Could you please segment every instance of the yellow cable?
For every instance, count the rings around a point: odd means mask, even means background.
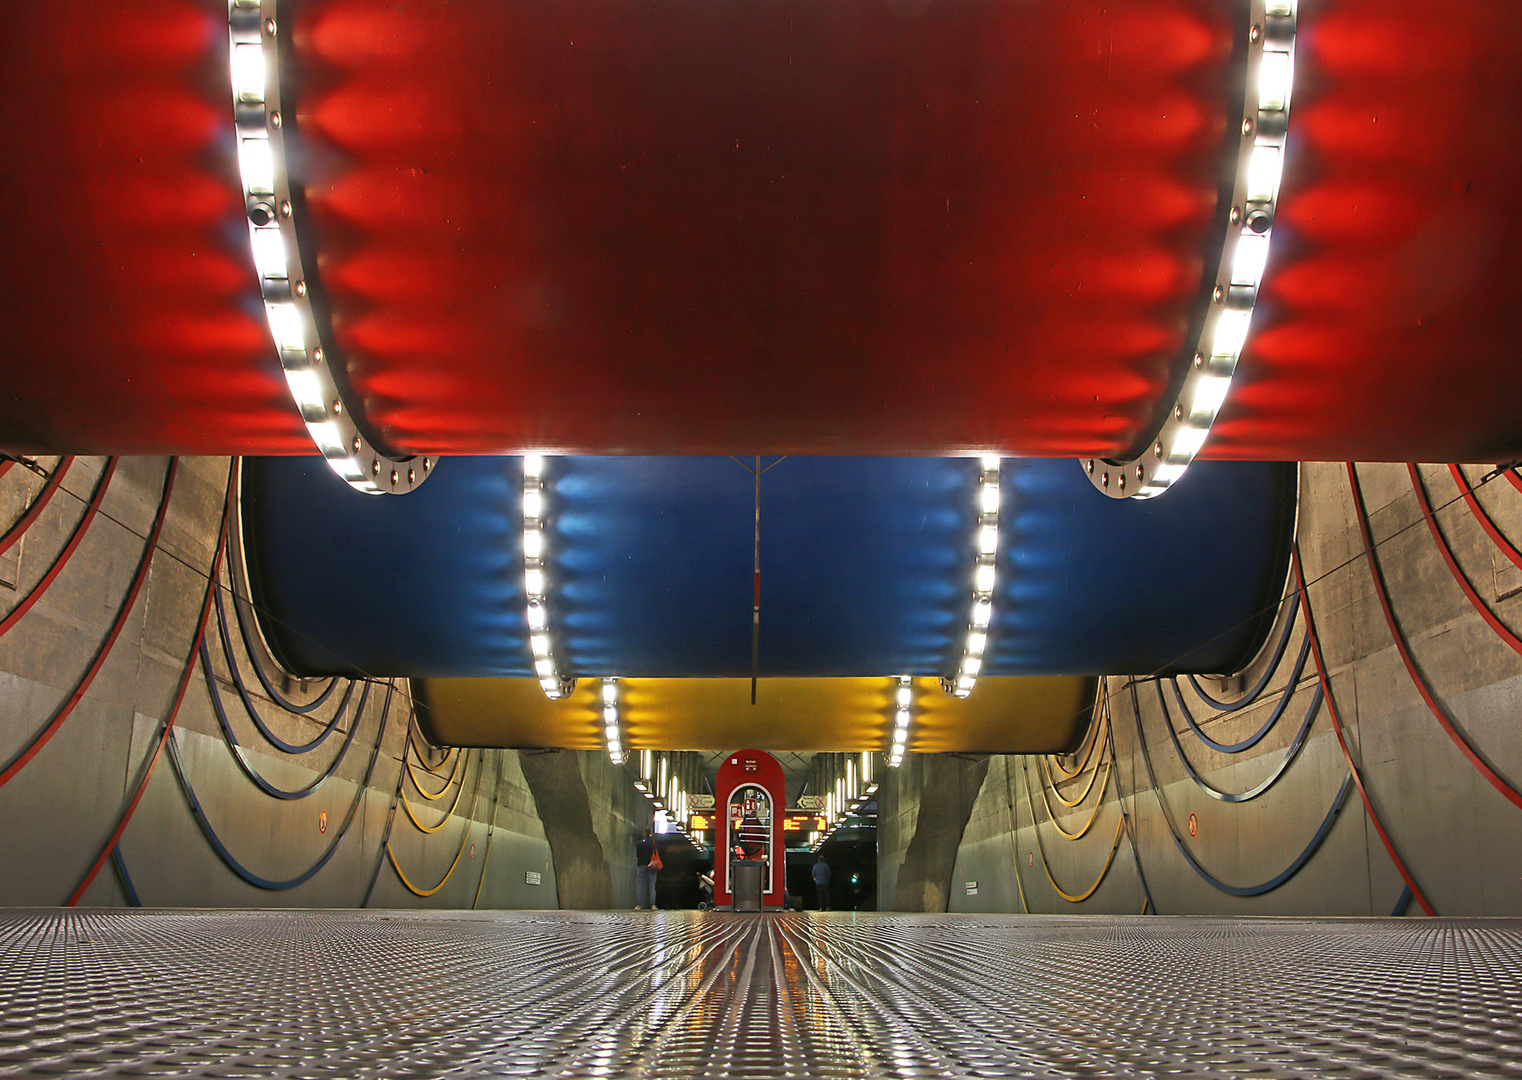
[[[465,776],[462,770],[459,784],[456,790],[454,802],[439,823],[431,827],[424,826],[418,819],[411,807],[403,791],[399,797],[406,814],[419,831],[429,834],[437,832],[451,819],[457,809],[463,790]],[[462,754],[460,758],[465,759],[466,755]],[[479,770],[477,781],[479,785]]]
[[[1026,775],[1026,794],[1033,818],[1033,829],[1044,872],[1054,891],[1063,899],[1070,903],[1078,903],[1088,899],[1096,892],[1107,875],[1119,846],[1125,821],[1125,814],[1118,816],[1116,833],[1104,866],[1096,880],[1087,890],[1077,894],[1071,894],[1061,888],[1052,876],[1039,833],[1039,824],[1036,820],[1034,799],[1031,795],[1028,775]]]
[[[1076,833],[1069,833],[1057,820],[1048,801],[1046,787],[1044,782],[1042,788],[1043,802],[1048,812],[1050,822],[1066,840],[1075,841],[1087,834],[1097,818],[1097,814],[1104,804],[1104,797],[1109,788],[1114,762],[1108,758],[1099,765],[1105,772],[1105,781],[1088,819]],[[1038,775],[1040,771],[1040,759],[1038,759]]]
[[[1100,769],[1106,759],[1106,755],[1102,752],[1100,760],[1090,774],[1089,779],[1082,792],[1075,799],[1069,800],[1058,791],[1056,785],[1043,770],[1044,766],[1043,759],[1037,757],[1038,772],[1043,780],[1043,795],[1045,796],[1045,784],[1050,783],[1052,795],[1056,797],[1061,804],[1070,808],[1074,808],[1084,803],[1090,794],[1099,775]]]
[[[1005,760],[1007,792],[1011,811],[1011,842],[1013,863],[1019,896],[1023,914],[1030,914],[1024,891],[1022,878],[1018,864],[1018,847],[1016,841],[1018,830],[1018,823],[1016,807],[1010,780],[1010,757],[1006,756]]]
[[[1063,755],[1047,755],[1051,766],[1065,779],[1073,779],[1088,769],[1094,750],[1100,744],[1099,731],[1107,731],[1110,718],[1107,680],[1101,684],[1100,717],[1090,729],[1096,736],[1089,741],[1082,760],[1074,770],[1070,771],[1059,761]]]
[[[442,889],[458,866],[471,833],[469,819],[467,819],[467,824],[462,833],[461,842],[453,861],[440,882],[431,889],[421,890],[409,880],[399,865],[389,840],[385,848],[386,854],[398,878],[407,889],[416,896],[425,898],[435,895]],[[473,795],[472,816],[477,799]]]
[[[454,764],[444,786],[436,793],[429,793],[418,781],[417,773],[410,754],[404,749],[404,761],[415,790],[427,800],[434,801],[442,797],[453,783],[459,770],[459,766],[464,757],[464,753],[457,753]],[[429,771],[429,775],[438,776],[439,774]],[[411,742],[409,738],[408,749],[411,749]],[[428,768],[424,762],[424,769]]]
[[[494,774],[493,799],[492,809],[493,813],[492,819],[488,829],[482,863],[481,874],[472,904],[471,909],[475,911],[478,907],[486,876],[495,824],[498,811],[498,795],[500,790],[502,767],[502,753],[499,749],[496,761],[497,767]]]

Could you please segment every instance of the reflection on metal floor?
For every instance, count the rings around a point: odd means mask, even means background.
[[[159,912],[17,910],[0,913],[0,1075],[168,1075],[343,1078],[362,1076],[920,1077],[1009,1076],[1522,1077],[1522,921],[1209,919],[881,915],[773,916],[678,913]]]

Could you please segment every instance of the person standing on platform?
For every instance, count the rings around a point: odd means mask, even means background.
[[[812,874],[816,889],[819,910],[824,911],[830,910],[829,904],[830,896],[831,869],[821,853],[817,858],[812,870]]]
[[[656,880],[660,865],[651,827],[646,827],[643,836],[636,844],[636,903],[635,910],[657,910],[655,899]]]

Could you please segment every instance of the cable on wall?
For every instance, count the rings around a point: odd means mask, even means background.
[[[1150,786],[1175,845],[1194,871],[1205,881],[1220,892],[1239,897],[1252,897],[1262,895],[1279,887],[1295,876],[1320,848],[1339,815],[1353,784],[1351,771],[1345,776],[1320,825],[1306,846],[1283,871],[1264,882],[1251,886],[1234,886],[1220,880],[1204,868],[1185,844],[1163,798],[1151,761],[1140,719],[1140,710],[1132,684],[1134,716],[1141,753]]]
[[[1333,729],[1349,771],[1357,787],[1369,818],[1402,878],[1426,914],[1436,915],[1395,846],[1376,811],[1360,771],[1353,759],[1346,740],[1340,715],[1331,687],[1315,624],[1314,616],[1304,576],[1298,542],[1291,547],[1292,567],[1297,586],[1301,594],[1307,634],[1312,644],[1312,656],[1317,670],[1320,687],[1324,694],[1328,714],[1333,723]]]
[[[261,716],[242,676],[230,636],[220,588],[215,599],[218,630],[229,672],[230,680],[238,694],[251,721],[265,740],[288,755],[301,755],[317,749],[336,729],[351,700],[356,680],[348,680],[345,693],[331,717],[307,743],[294,743],[281,738]],[[208,680],[214,679],[209,666],[205,675]],[[330,693],[335,681],[324,694],[322,700]]]
[[[0,773],[0,787],[9,782],[46,746],[80,701],[106,662],[147,579],[149,567],[159,542],[173,488],[179,460],[170,458],[158,508],[141,557],[127,592],[95,657],[70,694],[47,724]]]
[[[167,746],[172,767],[188,807],[206,839],[221,861],[238,876],[250,884],[267,891],[284,891],[300,885],[311,879],[327,865],[349,830],[372,779],[388,720],[395,683],[388,683],[386,698],[381,711],[380,727],[363,778],[356,787],[355,796],[328,847],[313,865],[297,876],[283,880],[269,879],[254,873],[235,858],[217,834],[191,784],[181,758],[174,729],[169,729]]]
[[[1041,838],[1029,777],[1022,767],[1022,775],[1025,781],[1026,798],[1033,818],[1033,833],[1043,870],[1051,886],[1058,896],[1069,903],[1081,903],[1094,895],[1108,875],[1123,834],[1125,816],[1118,817],[1116,831],[1104,865],[1095,881],[1084,891],[1071,893],[1063,889],[1052,875]]]
[[[1407,642],[1397,623],[1374,546],[1369,520],[1355,466],[1350,462],[1346,466],[1353,496],[1355,511],[1375,592],[1395,645],[1407,672],[1423,701],[1449,738],[1467,759],[1496,790],[1516,806],[1522,807],[1522,794],[1492,768],[1451,721],[1417,667]]]
[[[0,621],[0,636],[4,636],[42,598],[65,567],[84,538],[98,512],[116,469],[119,458],[109,457],[81,517],[74,527],[64,545],[40,579],[29,591]]]
[[[1227,803],[1243,803],[1255,799],[1273,787],[1298,757],[1306,742],[1315,717],[1319,712],[1323,699],[1323,691],[1318,683],[1297,733],[1278,764],[1264,779],[1244,792],[1232,793],[1215,788],[1200,776],[1189,761],[1173,726],[1167,703],[1158,680],[1153,680],[1164,719],[1164,724],[1182,767],[1197,787],[1211,798]]]
[[[229,478],[217,542],[190,649],[177,684],[174,696],[151,754],[147,760],[136,788],[102,849],[84,875],[80,883],[64,902],[64,906],[73,907],[81,900],[108,858],[113,858],[130,901],[140,907],[118,850],[121,837],[136,811],[159,760],[170,732],[173,728],[195,669],[195,661],[204,638],[212,603],[212,597],[218,582],[233,505],[233,482],[239,463],[234,459],[229,468]]]
[[[75,460],[74,456],[64,456],[59,459],[32,503],[0,538],[0,556],[8,551],[29,529],[35,522],[56,493]]]
[[[279,788],[264,778],[254,767],[231,727],[211,665],[209,649],[203,636],[200,651],[206,685],[213,710],[223,735],[223,740],[238,767],[251,782],[267,795],[282,800],[298,800],[306,798],[322,787],[336,772],[346,757],[358,731],[369,696],[371,682],[366,680],[347,732],[336,755],[324,771],[304,787],[291,790]],[[352,682],[330,724],[338,724],[349,701],[353,686]]]
[[[1437,520],[1427,489],[1416,464],[1410,463],[1407,467],[1415,497],[1431,535],[1445,564],[1471,606],[1502,641],[1515,652],[1522,654],[1522,640],[1501,621],[1491,608],[1480,596],[1470,580],[1458,563],[1449,540]]]

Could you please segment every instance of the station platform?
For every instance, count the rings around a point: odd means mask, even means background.
[[[0,912],[0,1076],[94,1075],[317,1078],[470,1076],[809,1077],[1522,1077],[1522,920],[1181,918],[851,914],[742,915],[706,913],[100,910],[13,909]]]

